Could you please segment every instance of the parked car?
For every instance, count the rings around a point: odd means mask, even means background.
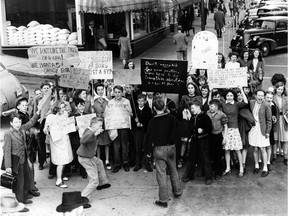
[[[0,116],[7,116],[14,112],[15,108],[15,102],[18,98],[23,97],[29,99],[29,93],[27,89],[21,84],[15,76],[8,71],[4,65],[0,62]]]
[[[241,52],[245,47],[251,49],[259,48],[262,52],[263,56],[268,56],[271,51],[276,49],[287,48],[287,31],[288,17],[284,16],[273,16],[269,17],[264,17],[257,19],[254,23],[254,28],[248,29],[244,31],[244,36],[238,39],[237,43],[231,41],[230,48],[234,51]]]
[[[272,12],[268,12],[264,14],[264,17],[273,16],[288,16],[288,11],[274,11]]]
[[[263,0],[259,3],[259,7],[261,7],[267,5],[288,5],[288,2],[285,0],[272,0],[274,1],[270,0]]]
[[[257,17],[259,18],[265,16],[265,13],[270,12],[277,11],[281,11],[281,9],[277,6],[271,5],[267,5],[269,6],[264,6],[260,8],[258,8],[257,13]]]

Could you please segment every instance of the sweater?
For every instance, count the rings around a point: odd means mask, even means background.
[[[95,156],[96,154],[96,153],[98,142],[97,136],[95,136],[95,131],[92,130],[88,127],[84,132],[80,140],[80,146],[77,151],[77,155],[83,157],[87,158],[91,158]]]

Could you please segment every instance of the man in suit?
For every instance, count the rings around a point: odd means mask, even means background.
[[[223,12],[219,6],[218,11],[216,8],[215,10],[214,17],[215,25],[215,29],[217,33],[217,38],[222,38],[222,28],[224,27],[225,23],[225,16]]]
[[[89,23],[88,29],[87,27],[85,30],[85,35],[86,39],[85,42],[85,46],[86,50],[93,51],[97,50],[96,49],[96,42],[97,44],[96,35],[96,28],[94,20],[91,20]]]
[[[179,60],[187,60],[187,53],[188,39],[186,35],[187,34],[182,33],[182,26],[178,26],[178,32],[174,35],[173,39],[173,43],[176,44],[176,48],[177,58]]]

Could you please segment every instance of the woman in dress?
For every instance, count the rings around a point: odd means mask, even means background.
[[[248,77],[248,82],[251,87],[253,90],[253,92],[255,92],[260,89],[262,89],[262,83],[264,75],[264,69],[265,65],[264,60],[262,57],[262,55],[259,49],[255,49],[253,53],[252,60],[248,61],[247,65],[248,69],[249,76]]]
[[[57,166],[57,170],[56,175],[57,175],[56,186],[62,188],[67,188],[67,185],[63,183],[63,180],[68,180],[68,178],[66,177],[62,179],[63,170],[65,165],[70,163],[73,159],[73,155],[69,137],[67,133],[62,130],[62,122],[68,118],[68,114],[66,111],[65,103],[61,102],[60,104],[56,104],[54,108],[52,109],[52,113],[47,116],[45,124],[43,131],[47,134],[50,134],[49,138],[51,150],[51,162]]]
[[[194,82],[190,82],[187,84],[187,88],[188,94],[182,96],[179,105],[179,110],[178,112],[180,116],[181,114],[181,126],[182,130],[181,139],[181,147],[180,158],[178,162],[178,168],[182,168],[184,160],[184,156],[186,151],[188,140],[189,133],[188,128],[189,123],[191,116],[190,107],[189,107],[192,103],[194,101],[198,101],[202,104],[202,98],[201,98],[199,90],[197,86]]]
[[[260,90],[259,89],[256,93],[256,100],[251,100],[250,103],[250,108],[252,111],[253,115],[255,119],[255,126],[252,127],[249,133],[249,141],[250,145],[254,147],[254,153],[253,151],[255,166],[253,173],[257,175],[259,171],[258,154],[258,149],[259,147],[262,155],[263,163],[263,171],[261,175],[262,177],[266,177],[268,175],[267,158],[267,154],[266,147],[270,146],[270,141],[269,139],[270,133],[272,126],[272,115],[270,106],[266,103],[264,99],[265,95],[264,91]]]
[[[231,173],[230,156],[230,151],[235,149],[239,163],[239,170],[238,177],[241,178],[244,176],[244,171],[242,159],[241,150],[243,147],[238,127],[238,116],[239,110],[246,106],[248,102],[246,96],[243,91],[243,87],[240,87],[241,93],[243,97],[244,102],[236,102],[237,96],[236,94],[233,90],[229,89],[224,93],[226,102],[222,104],[223,112],[227,115],[228,119],[228,126],[227,137],[224,137],[223,141],[224,145],[225,155],[226,165],[226,169],[223,174],[223,176],[227,175]]]
[[[245,49],[241,52],[240,57],[238,60],[239,64],[240,62],[240,67],[247,67],[249,58],[249,50]]]
[[[122,60],[123,66],[124,67],[126,63],[132,54],[132,50],[130,42],[130,39],[126,36],[128,36],[126,29],[123,29],[121,32],[121,36],[118,41],[118,45],[120,49],[120,59]]]
[[[224,69],[225,67],[225,58],[223,54],[219,52],[217,53],[218,59],[218,69]]]
[[[288,156],[287,158],[287,153],[288,147],[287,149],[288,141],[288,100],[287,93],[285,87],[282,83],[278,83],[275,87],[275,94],[273,100],[277,107],[277,114],[276,119],[277,117],[277,122],[275,126],[275,131],[274,135],[275,143],[276,143],[280,142],[283,150],[284,152],[284,163],[287,167],[287,162]]]
[[[99,83],[101,84],[96,85],[95,89],[96,91],[96,95],[94,98],[94,103],[93,107],[97,117],[103,119],[104,117],[104,112],[108,103],[109,100],[108,99],[104,94],[104,84],[103,84]],[[99,143],[98,141],[97,153],[97,157],[100,158],[101,154],[101,147],[102,145],[105,149],[105,164],[107,169],[110,170],[111,168],[111,166],[109,160],[109,146],[111,142],[110,138],[109,137],[108,132],[109,131],[105,130],[98,136]]]

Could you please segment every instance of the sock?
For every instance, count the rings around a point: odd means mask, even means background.
[[[255,163],[255,168],[258,169],[259,169],[259,163]]]
[[[263,166],[263,171],[266,171],[267,173],[268,169],[267,166]]]

